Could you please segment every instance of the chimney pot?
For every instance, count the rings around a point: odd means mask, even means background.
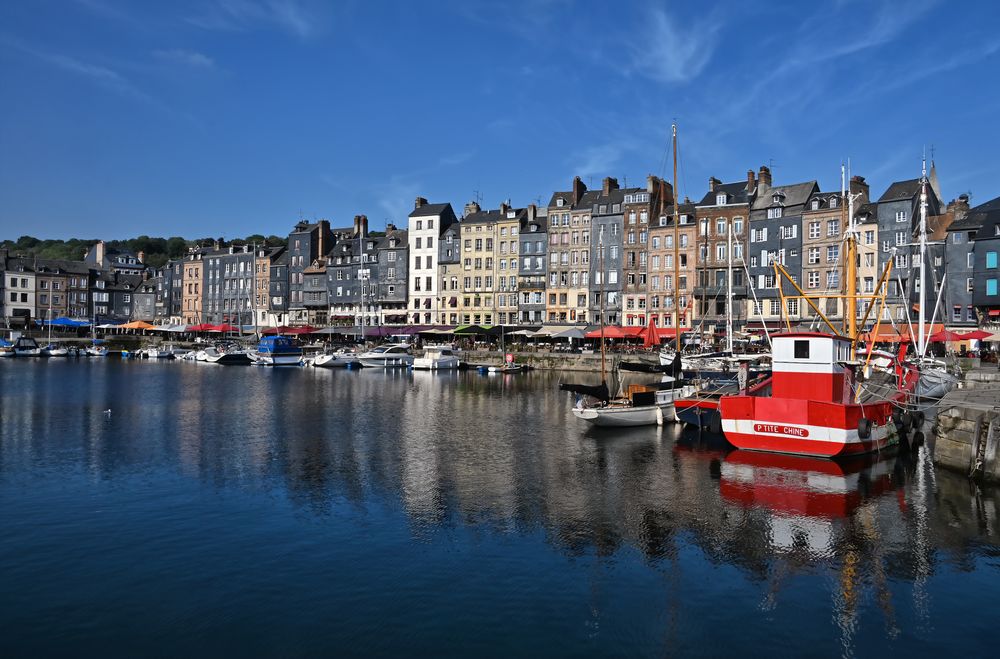
[[[420,208],[428,203],[427,199],[422,197],[417,196],[415,200],[414,209],[415,210]]]
[[[709,180],[709,192],[714,192],[720,184],[721,186],[721,181],[713,176]]]
[[[610,177],[604,177],[603,182],[602,191],[604,196],[610,195],[610,191],[619,189],[619,187],[617,179]]]
[[[587,190],[587,186],[582,181],[579,176],[575,176],[572,185],[572,205],[575,205],[579,202],[583,195]]]

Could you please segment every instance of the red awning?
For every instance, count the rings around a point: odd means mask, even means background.
[[[992,309],[988,311],[988,315],[991,317],[1000,316],[1000,309]]]
[[[605,338],[619,339],[624,338],[636,338],[641,337],[646,328],[642,327],[631,327],[609,326],[603,329]],[[596,329],[585,334],[584,338],[601,338],[601,329]]]

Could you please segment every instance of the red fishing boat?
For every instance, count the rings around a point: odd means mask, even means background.
[[[852,360],[852,340],[844,336],[814,332],[780,334],[773,336],[772,378],[770,395],[741,394],[721,397],[720,404],[723,434],[736,448],[813,456],[832,457],[866,453],[887,448],[897,443],[920,419],[906,411],[914,395],[919,372],[899,361],[894,369],[874,371],[862,382],[857,376],[858,362]]]
[[[834,457],[868,453],[895,445],[923,420],[920,412],[913,411],[920,372],[899,358],[888,368],[873,368],[870,362],[858,359],[857,286],[857,232],[853,220],[853,196],[848,195],[842,183],[842,196],[847,198],[850,209],[846,221],[845,295],[837,296],[845,300],[843,329],[836,328],[820,309],[814,297],[806,295],[777,259],[772,263],[783,312],[787,309],[786,299],[793,298],[804,301],[829,328],[829,332],[792,332],[790,318],[785,317],[787,332],[772,336],[772,373],[770,393],[742,391],[738,394],[721,396],[719,405],[723,434],[736,448],[823,457]],[[874,310],[876,332],[885,307],[886,285],[893,266],[890,258],[860,324],[862,328]],[[787,294],[784,282],[798,294]]]

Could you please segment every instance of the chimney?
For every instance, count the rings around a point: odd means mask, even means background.
[[[317,232],[318,236],[317,243],[317,257],[324,256],[328,247],[328,243],[332,241],[332,237],[329,220],[323,219],[317,222],[318,228]]]
[[[145,252],[140,250],[137,254],[137,260],[138,260],[140,264],[144,264],[145,256]]]
[[[763,188],[770,188],[772,185],[772,179],[770,169],[766,166],[762,165],[759,170],[759,185]]]
[[[397,229],[396,225],[392,223],[387,223],[386,226],[386,231],[387,233],[391,231],[396,231]]]
[[[747,186],[746,190],[748,195],[752,195],[755,191],[756,187],[756,178],[754,170],[749,169],[747,175]]]
[[[235,252],[235,246],[231,244],[228,248],[228,253],[230,254],[234,254]]]
[[[857,200],[855,202],[856,209],[860,204],[869,203],[870,199],[869,192],[869,186],[862,176],[855,175],[851,177],[849,184],[849,190],[852,195],[860,194],[862,196]]]
[[[510,205],[506,202],[501,202],[499,210],[502,218],[505,218],[508,211],[510,209]]]
[[[572,200],[571,205],[576,205],[587,190],[586,186],[582,181],[579,176],[575,176],[572,185]]]
[[[357,237],[361,235],[360,228],[360,215],[355,215],[353,219],[353,236]]]
[[[606,177],[603,179],[602,192],[604,196],[608,196],[612,190],[616,190],[620,188],[619,187],[617,179],[610,177]]]
[[[647,184],[646,191],[651,195],[656,193],[660,183],[659,178],[653,175],[647,175]]]
[[[527,221],[530,223],[536,221],[538,207],[534,204],[529,204],[527,211]]]
[[[415,198],[414,210],[416,210],[427,204],[428,202],[426,198],[420,197],[419,196]]]
[[[463,213],[463,217],[467,217],[472,214],[480,212],[481,208],[477,202],[473,201],[465,205]]]
[[[368,219],[366,215],[362,214],[359,219],[360,227],[362,231],[362,235],[367,236],[368,234]]]
[[[218,240],[214,240],[216,241],[213,241],[213,249],[215,250],[219,250],[220,248],[220,244]]]
[[[251,248],[250,244],[244,244],[243,247],[243,253],[250,253],[251,249]]]
[[[709,182],[709,192],[715,192],[718,186],[721,185],[721,181],[714,177],[710,177]]]
[[[105,257],[105,244],[103,240],[99,240],[95,246],[95,259],[98,266],[100,267],[104,265]]]

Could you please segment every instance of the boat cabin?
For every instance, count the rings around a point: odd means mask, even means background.
[[[845,337],[822,333],[804,332],[773,335],[772,340],[772,396],[780,398],[847,403],[853,402],[854,373],[852,367],[847,363],[851,358],[851,341]]]

